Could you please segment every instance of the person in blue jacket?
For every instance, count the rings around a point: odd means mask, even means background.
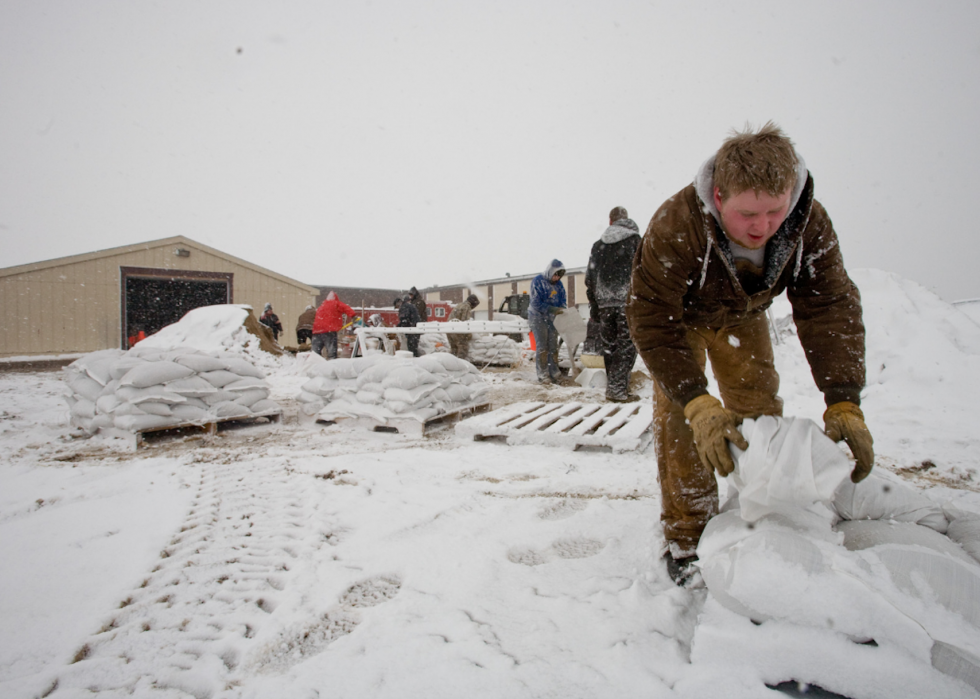
[[[565,273],[565,267],[559,260],[553,259],[542,275],[538,275],[532,280],[528,313],[528,322],[536,342],[536,372],[538,382],[544,384],[558,382],[561,375],[558,366],[558,333],[554,324],[554,316],[563,313],[566,306],[566,293],[561,279]]]

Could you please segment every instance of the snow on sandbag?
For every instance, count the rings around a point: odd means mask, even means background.
[[[480,334],[473,336],[470,342],[467,360],[475,364],[490,364],[500,366],[512,366],[518,364],[522,361],[522,352],[520,344],[505,335],[492,335]]]
[[[948,504],[943,509],[949,523],[946,533],[949,538],[959,544],[973,559],[980,562],[980,515],[963,511]]]
[[[749,444],[748,450],[743,451],[733,446],[732,451],[735,455],[736,469],[728,478],[731,486],[737,491],[743,520],[754,521],[769,513],[808,507],[816,503],[830,503],[840,483],[849,477],[851,466],[843,452],[827,437],[816,423],[807,419],[764,416],[757,419],[745,419],[739,429]]]
[[[932,648],[931,657],[933,667],[947,675],[951,676],[967,684],[980,692],[980,656],[951,644],[940,641],[936,641]]]
[[[144,362],[134,367],[119,379],[121,386],[132,386],[138,388],[144,388],[191,376],[195,372],[188,367],[171,361],[161,361],[157,362]]]
[[[280,409],[279,405],[274,401],[269,399],[264,399],[252,404],[250,407],[252,413],[257,414],[267,412],[278,412]]]
[[[929,527],[940,533],[945,533],[948,525],[947,519],[940,506],[908,486],[899,482],[888,481],[873,473],[856,485],[848,479],[842,482],[834,498],[833,507],[841,518],[847,520],[891,520],[914,523]]]
[[[72,392],[66,398],[72,412],[71,423],[92,435],[99,430],[141,431],[185,424],[250,417],[253,412],[251,406],[258,405],[263,413],[269,414],[279,409],[269,398],[269,389],[262,370],[239,356],[213,356],[189,347],[159,348],[140,344],[128,353],[94,353],[81,358],[65,369],[65,380]],[[88,373],[89,364],[102,379],[111,377],[103,386]],[[213,382],[202,375],[210,374]],[[94,395],[94,401],[84,397]]]
[[[932,640],[915,621],[905,615],[868,583],[867,564],[862,562],[859,554],[849,552],[832,541],[829,526],[822,532],[816,524],[791,520],[780,514],[768,514],[750,526],[735,510],[718,515],[709,521],[698,548],[702,576],[711,595],[724,606],[734,612],[759,622],[775,619],[820,629],[831,628],[857,641],[873,639],[879,644],[895,644],[926,663]]]
[[[327,373],[317,361],[307,365],[305,373],[312,378],[302,385],[299,397],[303,414],[311,415],[317,412],[321,420],[330,421],[345,417],[363,417],[381,421],[398,417],[424,420],[472,404],[476,397],[483,396],[488,389],[474,366],[445,352],[418,358],[405,355],[393,357],[379,353],[362,358],[330,360],[333,370]]]
[[[103,386],[113,379],[110,373],[110,368],[119,358],[125,354],[123,350],[119,349],[110,349],[94,352],[86,355],[84,363],[80,365],[88,375],[91,378]]]

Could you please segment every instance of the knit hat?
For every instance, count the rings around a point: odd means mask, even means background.
[[[624,207],[618,206],[611,210],[609,216],[610,222],[614,222],[623,219],[628,218],[628,212]]]
[[[479,298],[475,294],[471,294],[467,299],[467,301],[471,306],[475,308],[479,303]]]
[[[264,307],[264,311],[267,312],[272,310],[272,304],[270,303],[266,303]]]

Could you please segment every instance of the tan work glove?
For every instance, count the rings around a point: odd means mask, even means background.
[[[695,446],[704,465],[712,469],[722,476],[728,476],[734,469],[734,463],[728,445],[729,441],[744,450],[748,449],[748,443],[737,428],[743,419],[738,414],[723,407],[720,401],[709,395],[705,394],[691,400],[684,408],[684,413],[694,434]]]
[[[825,434],[836,443],[842,440],[847,444],[856,460],[856,464],[851,476],[852,482],[857,483],[864,479],[871,472],[874,460],[873,440],[864,420],[863,411],[855,404],[848,401],[842,401],[828,407],[824,414]]]

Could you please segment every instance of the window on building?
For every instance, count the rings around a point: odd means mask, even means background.
[[[445,316],[445,309],[441,307],[439,307],[435,309],[435,315],[437,318],[441,318]]]

